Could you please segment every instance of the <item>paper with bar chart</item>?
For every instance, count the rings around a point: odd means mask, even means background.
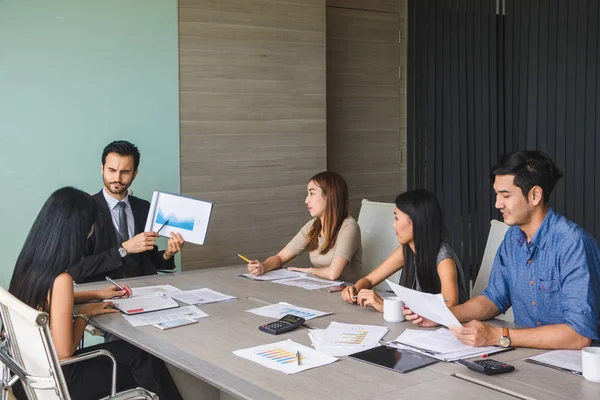
[[[171,232],[176,232],[180,234],[186,242],[204,245],[206,234],[212,211],[213,203],[209,201],[198,200],[173,194],[154,191],[148,216],[145,227],[145,231],[159,232],[160,236],[170,237]]]
[[[303,288],[303,289],[312,290],[333,286],[343,285],[343,281],[331,281],[323,279],[316,278],[308,276],[302,276],[302,277],[283,279],[272,281],[275,283]]]
[[[313,329],[309,330],[309,336],[316,350],[334,356],[343,356],[372,348],[378,346],[381,339],[388,333],[388,327],[367,325],[345,324],[336,322],[332,322],[327,329]]]
[[[267,317],[275,318],[279,319],[287,314],[291,314],[308,320],[330,314],[332,312],[324,312],[320,311],[297,306],[284,302],[280,302],[280,303],[268,305],[263,307],[247,310],[248,312]]]
[[[266,367],[288,374],[292,374],[335,362],[337,359],[295,342],[291,340],[287,340],[270,344],[244,349],[233,351],[235,355],[257,363]],[[299,363],[297,357],[298,351],[300,355]]]

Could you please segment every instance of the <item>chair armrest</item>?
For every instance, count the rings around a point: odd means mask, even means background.
[[[60,365],[63,366],[87,360],[101,356],[105,356],[111,359],[113,364],[112,373],[111,392],[111,396],[115,396],[116,392],[117,365],[117,362],[113,354],[106,350],[99,349],[91,352],[78,355],[61,360],[60,361]]]
[[[104,331],[90,324],[87,324],[84,331],[93,336],[100,336],[100,337],[104,336]]]
[[[19,379],[27,385],[36,389],[49,389],[54,388],[54,380],[51,378],[29,376],[22,366],[8,354],[6,347],[6,338],[0,345],[0,361],[15,375],[6,382],[2,383],[4,391],[15,384]]]
[[[159,400],[157,395],[145,389],[137,387],[137,388],[128,390],[118,393],[114,396],[106,397],[100,400],[125,400],[138,399],[155,400]]]

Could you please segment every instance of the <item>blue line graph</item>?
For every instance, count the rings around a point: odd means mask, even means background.
[[[174,214],[167,215],[163,215],[162,211],[159,207],[156,219],[157,224],[161,225],[165,224],[172,227],[192,231],[194,230],[195,220],[194,216],[188,219],[180,219]]]

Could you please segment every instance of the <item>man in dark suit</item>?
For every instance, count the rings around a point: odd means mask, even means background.
[[[184,241],[179,233],[171,233],[166,251],[159,251],[155,243],[159,235],[154,232],[143,232],[150,205],[147,201],[128,194],[128,189],[137,175],[140,158],[140,153],[136,146],[126,141],[115,141],[106,146],[102,155],[102,172],[104,188],[93,196],[98,205],[99,212],[98,219],[94,226],[94,231],[89,240],[88,247],[89,255],[83,258],[81,262],[69,268],[68,271],[76,282],[86,282],[104,280],[106,275],[112,278],[122,278],[156,274],[158,270],[175,268],[173,256],[183,248]]]

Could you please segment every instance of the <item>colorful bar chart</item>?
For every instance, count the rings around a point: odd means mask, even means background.
[[[276,348],[268,350],[257,353],[257,355],[276,362],[282,364],[297,363],[296,354],[290,352],[280,348]],[[304,357],[300,356],[300,361],[304,360]]]
[[[358,330],[360,331],[352,332],[347,332],[342,334],[340,340],[338,340],[338,344],[340,344],[361,345],[368,334],[368,332],[363,330]]]

